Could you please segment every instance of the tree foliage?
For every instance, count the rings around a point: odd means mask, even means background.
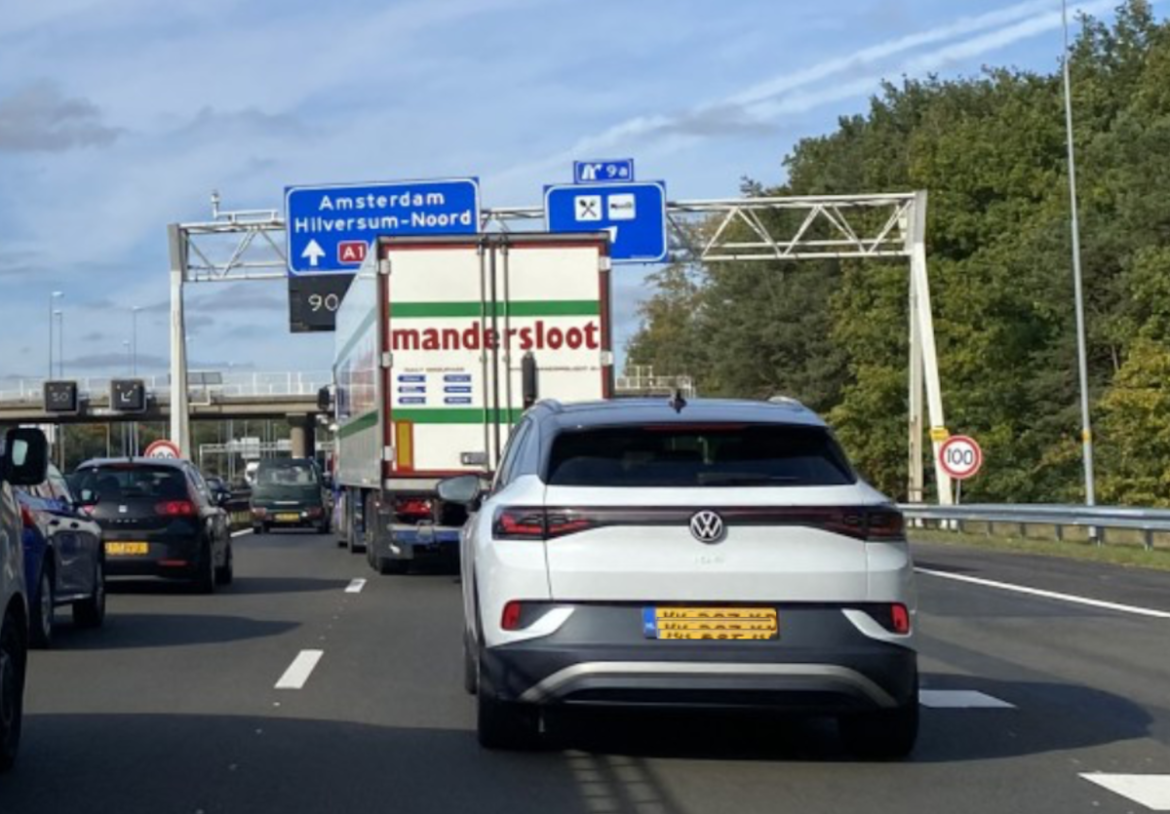
[[[928,258],[947,427],[977,436],[986,451],[985,471],[963,487],[966,499],[1019,502],[1082,500],[1081,441],[1064,119],[1061,75],[987,68],[980,76],[945,81],[936,77],[885,84],[866,114],[841,118],[833,133],[800,141],[786,159],[787,182],[772,189],[747,181],[747,193],[785,195],[928,190]],[[1170,363],[1170,24],[1156,21],[1146,0],[1129,0],[1109,25],[1086,17],[1071,54],[1092,411],[1098,426],[1097,465],[1103,498],[1120,503],[1170,503],[1170,393],[1165,392]],[[642,308],[642,327],[628,346],[631,363],[653,364],[659,373],[693,375],[702,394],[752,397],[786,392],[823,411],[870,481],[897,497],[906,497],[908,326],[906,265],[848,261],[806,264],[722,263],[698,270],[673,267],[659,274],[660,289]]]

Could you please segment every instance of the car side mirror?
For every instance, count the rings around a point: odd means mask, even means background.
[[[98,504],[100,500],[100,496],[95,490],[89,489],[83,489],[78,492],[77,497],[74,503],[75,507],[80,508],[85,508],[94,506]]]
[[[228,491],[221,491],[215,493],[214,497],[216,505],[220,506],[224,506],[230,502],[232,498],[232,493]]]
[[[0,477],[15,486],[31,486],[44,482],[47,476],[48,464],[48,444],[43,432],[33,428],[14,428],[5,433],[5,453],[0,463]]]
[[[473,509],[478,502],[482,492],[479,476],[475,475],[461,475],[439,481],[437,488],[439,498],[447,502],[466,505]]]

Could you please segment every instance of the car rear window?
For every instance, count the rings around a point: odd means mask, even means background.
[[[698,426],[678,425],[606,427],[563,431],[553,440],[547,471],[547,484],[570,486],[715,487],[764,486],[828,486],[854,484],[857,478],[840,448],[827,430],[817,427],[772,424],[760,425],[714,425]]]
[[[280,462],[263,462],[258,469],[256,477],[258,485],[271,486],[312,486],[318,484],[318,476],[316,468],[308,462],[299,462],[284,461]]]
[[[88,489],[97,494],[101,502],[140,499],[182,500],[190,499],[186,481],[182,471],[173,468],[143,465],[115,465],[87,468],[76,473],[79,492]]]

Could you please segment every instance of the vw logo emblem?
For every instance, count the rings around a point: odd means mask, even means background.
[[[713,511],[703,510],[693,515],[690,520],[689,525],[691,533],[698,541],[709,544],[721,541],[724,535],[725,529],[724,522],[720,515]]]

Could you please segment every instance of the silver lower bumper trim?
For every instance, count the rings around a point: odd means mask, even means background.
[[[732,677],[761,678],[776,678],[779,684],[786,678],[823,680],[827,683],[844,685],[865,695],[879,707],[891,708],[897,706],[895,699],[872,680],[852,669],[836,665],[814,664],[757,664],[686,662],[640,662],[585,662],[565,668],[549,676],[525,691],[518,700],[527,703],[539,703],[563,694],[572,684],[583,679],[597,677],[650,677],[657,676],[707,678]]]

